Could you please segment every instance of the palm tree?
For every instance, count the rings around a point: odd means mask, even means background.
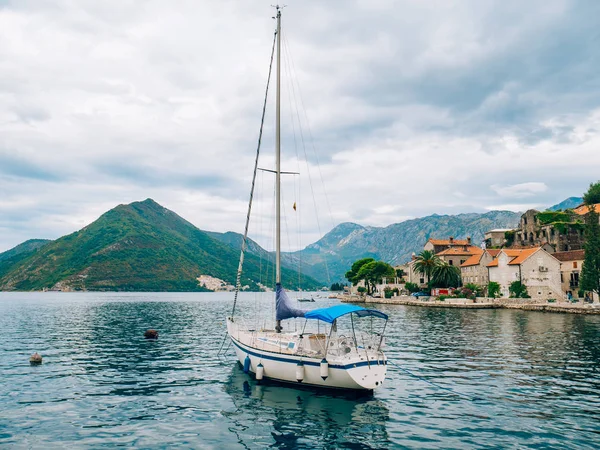
[[[457,287],[460,285],[461,279],[460,269],[458,267],[451,265],[445,261],[440,261],[433,269],[432,273],[433,279],[433,283],[435,286],[447,288],[450,287]]]
[[[414,265],[416,271],[421,274],[427,277],[427,281],[429,285],[429,283],[435,267],[440,263],[440,259],[433,251],[429,250],[424,250],[416,257],[416,261]]]

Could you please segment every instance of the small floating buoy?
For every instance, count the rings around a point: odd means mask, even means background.
[[[257,381],[261,381],[263,379],[264,373],[264,367],[261,362],[257,365],[256,374],[256,379]]]
[[[42,356],[36,352],[30,358],[30,364],[33,365],[37,365],[42,364]]]
[[[249,357],[249,355],[247,355],[244,361],[243,369],[244,373],[248,373],[250,369],[251,361]]]
[[[153,329],[149,329],[144,333],[144,337],[147,339],[158,339],[158,335],[159,335],[158,331]]]
[[[300,362],[298,362],[296,369],[296,378],[299,383],[303,381],[304,377],[304,365],[301,360]]]
[[[328,361],[324,358],[323,358],[320,364],[320,375],[323,380],[326,380],[328,377]]]

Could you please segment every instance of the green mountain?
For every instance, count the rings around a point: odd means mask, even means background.
[[[158,291],[186,291],[203,290],[196,279],[201,275],[208,275],[234,284],[240,254],[234,247],[220,242],[174,213],[150,199],[126,205],[120,205],[104,214],[97,220],[81,230],[46,244],[34,252],[0,267],[0,290],[39,290],[44,288],[97,290]],[[245,260],[242,284],[258,290],[258,282],[271,287],[274,273],[273,264],[249,253]],[[283,268],[282,281],[286,287],[293,289],[297,287],[298,274]],[[321,285],[311,278],[306,278],[304,288],[316,288]]]
[[[11,249],[0,254],[0,279],[7,273],[18,263],[34,254],[40,248],[53,241],[42,239],[32,239],[22,243]]]
[[[22,256],[29,256],[33,252],[50,242],[52,240],[40,239],[30,239],[20,244],[15,247],[0,254],[0,262],[17,257]]]

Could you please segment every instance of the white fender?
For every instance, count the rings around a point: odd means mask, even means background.
[[[304,365],[301,361],[297,363],[296,370],[296,378],[298,382],[302,382],[304,378],[304,371],[305,373],[304,366]]]
[[[264,375],[264,367],[261,362],[257,365],[256,372],[256,379],[257,381],[261,381],[263,379]]]
[[[328,377],[328,361],[324,358],[323,358],[320,364],[320,375],[323,380],[326,380]]]

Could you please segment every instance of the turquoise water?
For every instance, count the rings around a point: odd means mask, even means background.
[[[369,397],[357,398],[324,394],[273,385],[258,386],[237,367],[230,347],[224,357],[217,356],[224,332],[224,318],[231,308],[229,294],[0,293],[0,445],[11,448],[112,447],[162,448],[173,447],[218,449],[303,448],[598,448],[600,444],[600,317],[501,310],[478,310],[436,309],[383,305],[380,309],[390,314],[386,352],[389,359],[420,376],[480,400],[467,400],[389,367],[386,385]],[[245,293],[240,302],[243,310],[270,310],[270,299]],[[147,327],[160,330],[159,341],[146,341],[142,334]],[[45,356],[42,366],[29,366],[28,358],[35,350]],[[307,307],[319,307],[333,301],[321,299]]]

